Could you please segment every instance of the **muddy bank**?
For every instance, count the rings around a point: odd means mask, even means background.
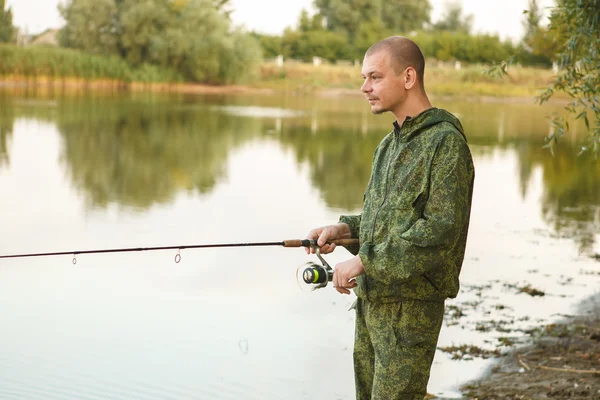
[[[546,399],[600,399],[600,291],[582,303],[578,315],[567,316],[559,323],[549,324],[530,331],[531,344],[514,350],[504,357],[478,382],[472,382],[462,388],[465,397],[471,399],[516,399],[523,400]]]

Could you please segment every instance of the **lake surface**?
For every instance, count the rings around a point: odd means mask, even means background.
[[[0,90],[0,254],[7,254],[237,242],[256,242],[303,238],[313,227],[336,222],[340,214],[359,213],[374,148],[391,127],[392,115],[373,116],[363,98],[322,98],[302,96],[204,96],[141,94],[63,95],[10,89]],[[330,287],[309,293],[298,289],[296,268],[315,259],[299,249],[267,248],[181,250],[181,263],[175,263],[176,251],[81,255],[49,257],[0,260],[0,399],[352,399],[354,395],[352,364],[354,313],[347,311],[355,296],[341,296]],[[476,176],[470,229],[459,297],[450,301],[439,347],[469,345],[491,350],[524,337],[524,331],[574,313],[579,302],[600,288],[600,264],[588,256],[600,252],[600,163],[587,156],[576,156],[586,134],[581,127],[561,142],[554,157],[541,147],[551,128],[547,116],[560,108],[523,104],[485,104],[435,100],[435,105],[455,113],[462,120],[474,158]],[[437,351],[428,392],[447,397],[460,397],[458,386],[485,373],[492,359]],[[326,257],[332,265],[351,256],[343,248]],[[520,291],[528,285],[546,294],[534,297]]]

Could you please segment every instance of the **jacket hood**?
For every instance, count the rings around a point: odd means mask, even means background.
[[[406,118],[401,128],[397,121],[394,121],[394,133],[401,135],[401,139],[410,140],[421,131],[438,124],[446,122],[452,124],[461,134],[466,141],[464,130],[459,120],[454,115],[443,109],[432,107],[413,117],[406,117]]]

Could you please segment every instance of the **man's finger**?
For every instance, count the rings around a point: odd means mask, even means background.
[[[336,291],[337,291],[341,294],[350,294],[350,291],[348,289],[341,287],[335,287]]]
[[[320,247],[324,246],[329,238],[330,234],[330,230],[328,229],[324,229],[320,234],[317,241],[317,245]]]
[[[335,249],[335,244],[325,244],[324,246],[320,247],[321,253],[326,254],[333,252]]]

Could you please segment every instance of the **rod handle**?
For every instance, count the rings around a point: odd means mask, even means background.
[[[307,239],[303,240],[287,240],[283,241],[283,247],[311,247],[311,240]],[[338,239],[336,240],[327,241],[330,243],[336,244],[336,246],[341,246],[345,247],[359,244],[359,239]]]

